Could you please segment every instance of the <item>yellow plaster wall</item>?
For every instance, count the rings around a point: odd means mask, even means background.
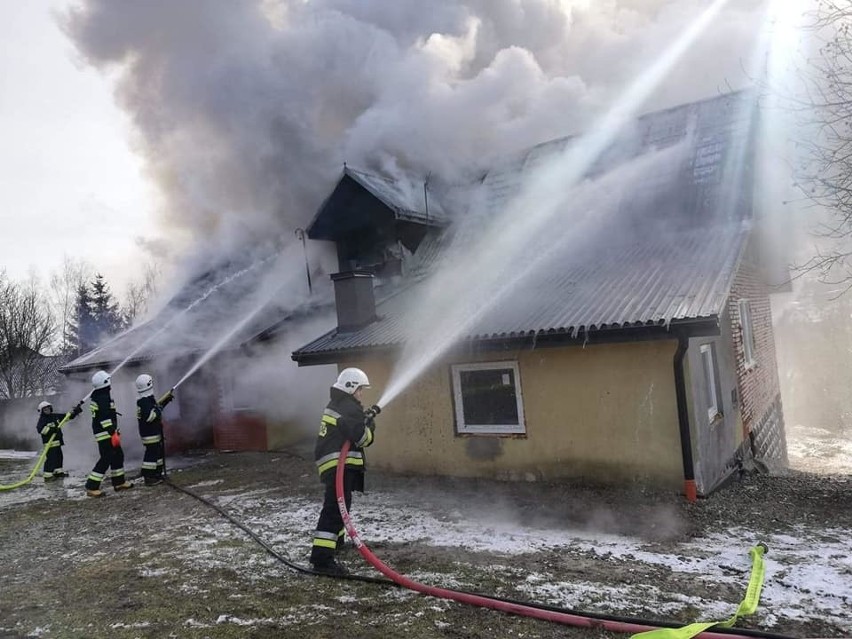
[[[377,440],[368,453],[370,466],[401,472],[534,480],[576,476],[607,481],[639,478],[680,489],[683,478],[672,363],[677,341],[659,341],[501,353],[436,365],[387,406],[379,418]],[[477,361],[512,361],[518,361],[526,422],[526,436],[456,436],[450,364]],[[365,396],[365,406],[378,400],[390,376],[390,362],[381,358],[350,363],[367,371],[373,385]]]

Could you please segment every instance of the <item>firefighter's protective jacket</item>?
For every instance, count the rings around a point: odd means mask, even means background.
[[[62,446],[64,442],[62,433],[58,426],[65,416],[65,413],[51,413],[47,414],[41,413],[36,427],[41,437],[43,444],[47,444],[55,429],[58,434],[50,446],[58,446]]]
[[[109,388],[93,390],[91,397],[90,407],[92,415],[92,428],[95,440],[100,441],[110,439],[113,433],[116,431],[118,424],[115,404],[111,397]]]
[[[321,481],[326,484],[333,483],[339,454],[344,442],[348,440],[352,442],[350,450],[347,455],[345,464],[347,473],[352,475],[353,490],[363,491],[363,475],[365,468],[365,457],[363,449],[371,445],[374,439],[374,423],[366,418],[363,407],[355,397],[336,388],[331,388],[330,401],[324,410],[315,449],[315,459]]]
[[[162,439],[162,408],[153,395],[137,399],[137,417],[140,439],[144,445],[158,444]]]

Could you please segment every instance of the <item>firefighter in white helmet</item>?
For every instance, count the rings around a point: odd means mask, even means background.
[[[153,486],[159,484],[163,481],[165,462],[164,440],[162,416],[162,410],[174,397],[172,389],[158,401],[154,396],[154,380],[150,374],[141,374],[136,379],[135,383],[137,394],[137,416],[140,438],[144,446],[144,453],[142,465],[142,475],[146,486]]]
[[[100,497],[104,494],[101,489],[101,484],[108,469],[111,469],[111,481],[116,492],[129,489],[134,486],[126,479],[124,468],[124,454],[121,446],[116,407],[111,395],[111,377],[106,371],[100,370],[95,373],[92,378],[93,391],[91,395],[90,407],[92,415],[92,428],[95,440],[98,446],[99,458],[86,481],[86,494],[91,497]]]
[[[348,510],[350,506],[352,490],[363,492],[365,464],[364,449],[373,443],[375,430],[375,418],[381,409],[375,405],[365,411],[361,403],[363,390],[370,387],[369,379],[361,369],[347,368],[341,372],[330,390],[330,400],[323,413],[315,449],[315,459],[321,481],[325,485],[324,501],[314,535],[310,560],[316,571],[328,574],[346,574],[346,569],[335,561],[335,553],[343,544],[345,531],[336,500],[335,483],[336,466],[341,448],[347,440],[351,442],[351,447],[345,461],[344,488],[344,498]]]
[[[62,412],[54,412],[52,404],[43,400],[38,406],[39,418],[36,427],[44,445],[49,445],[45,458],[43,470],[44,481],[48,482],[68,476],[63,467],[63,459],[62,446],[64,442],[60,424],[67,415],[67,421],[74,419],[82,412],[81,406],[82,402],[73,407],[67,414]]]

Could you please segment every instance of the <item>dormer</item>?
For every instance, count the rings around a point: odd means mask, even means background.
[[[330,195],[321,206],[307,230],[309,239],[332,241],[336,243],[339,270],[343,272],[365,270],[372,271],[380,280],[403,274],[405,257],[415,252],[430,229],[439,229],[446,226],[448,217],[436,198],[431,197],[427,185],[421,182],[394,180],[345,167],[343,174]]]

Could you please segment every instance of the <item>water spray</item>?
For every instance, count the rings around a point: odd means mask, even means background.
[[[655,63],[629,86],[623,96],[582,136],[551,161],[533,171],[522,186],[520,192],[496,218],[481,237],[480,250],[471,250],[469,245],[455,247],[449,263],[454,265],[434,275],[421,307],[412,310],[407,324],[413,328],[409,335],[419,337],[406,343],[378,405],[385,406],[455,344],[480,318],[492,309],[521,280],[530,273],[530,265],[537,262],[525,259],[525,249],[542,234],[558,213],[568,191],[583,179],[593,165],[677,63],[730,0],[715,0],[665,51]],[[475,273],[479,275],[473,288],[458,273]],[[423,313],[423,308],[435,308],[437,313]]]
[[[199,304],[208,298],[218,289],[252,270],[272,258],[272,255],[237,272],[213,286],[201,296],[184,309],[172,316],[157,330],[141,342],[120,362],[108,373],[111,378],[147,346],[173,325],[175,321],[184,316]],[[24,479],[12,484],[0,485],[0,491],[10,490],[21,487],[32,481],[43,463],[49,448],[56,437],[55,432],[42,449],[31,471]],[[175,391],[176,387],[198,368],[200,364],[195,367],[171,389],[157,401],[161,405],[168,401],[168,396]],[[96,354],[132,329],[128,329],[91,352],[90,356]],[[57,433],[70,420],[70,411],[58,424]],[[93,388],[75,405],[80,407],[92,396]]]

